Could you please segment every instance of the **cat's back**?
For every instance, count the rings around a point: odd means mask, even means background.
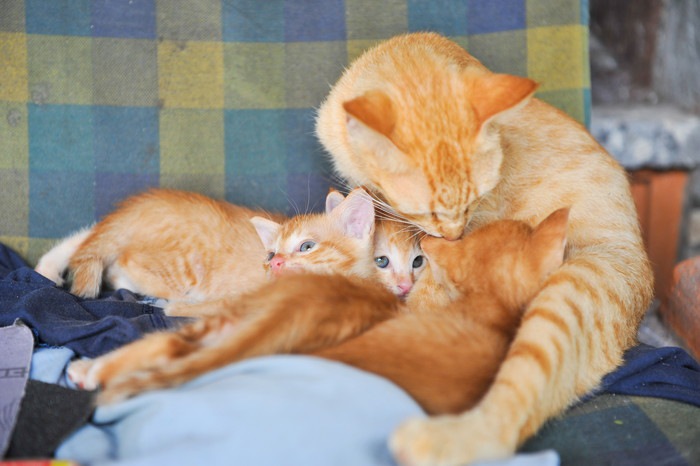
[[[428,32],[400,35],[392,38],[375,46],[359,57],[341,78],[329,96],[329,101],[341,96],[345,100],[358,96],[369,90],[380,88],[399,87],[403,84],[418,85],[427,77],[444,77],[446,73],[457,73],[468,69],[478,73],[488,73],[487,69],[465,50],[453,42],[437,34]]]
[[[250,246],[258,246],[260,242],[254,229],[249,220],[252,216],[267,214],[193,192],[159,188],[150,190],[127,199],[111,214],[103,222],[107,228],[122,226],[134,230],[133,235],[141,235],[145,241],[150,237],[155,241],[163,241],[170,237],[180,237],[195,236],[220,241],[237,241]]]

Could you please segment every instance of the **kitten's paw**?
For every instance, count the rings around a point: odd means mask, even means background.
[[[390,440],[390,449],[399,463],[405,466],[454,466],[466,464],[476,460],[493,459],[508,457],[514,452],[515,446],[507,446],[497,440],[498,434],[489,429],[477,416],[473,416],[469,413],[461,416],[444,416],[429,418],[419,418],[411,419],[404,423],[395,431]]]
[[[80,359],[70,363],[67,369],[68,378],[80,388],[86,390],[95,390],[101,386],[103,381],[101,379],[101,370],[103,366],[103,362],[99,359]]]

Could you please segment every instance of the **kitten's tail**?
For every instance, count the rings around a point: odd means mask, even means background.
[[[47,278],[55,282],[57,286],[62,286],[64,282],[63,274],[68,267],[70,260],[78,249],[92,232],[93,227],[87,227],[72,234],[62,240],[40,258],[34,270]]]

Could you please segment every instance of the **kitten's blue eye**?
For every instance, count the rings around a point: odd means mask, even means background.
[[[267,256],[266,261],[269,262],[271,261],[275,254],[274,252],[269,252]]]
[[[306,252],[310,250],[315,247],[316,243],[312,241],[306,241],[302,243],[299,249],[300,252]]]
[[[374,260],[376,265],[380,268],[386,268],[389,264],[389,259],[385,256],[379,256],[381,257],[376,257]]]
[[[422,266],[424,262],[424,257],[422,256],[418,256],[413,260],[412,267],[414,268],[418,268]]]

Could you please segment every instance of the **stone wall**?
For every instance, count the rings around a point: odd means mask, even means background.
[[[663,170],[683,168],[691,172],[683,215],[678,260],[700,254],[700,2],[684,0],[637,0],[629,2],[611,2],[607,0],[590,0],[592,98],[593,96],[592,134],[628,169],[649,168]]]

